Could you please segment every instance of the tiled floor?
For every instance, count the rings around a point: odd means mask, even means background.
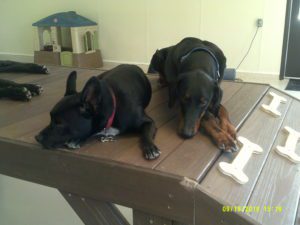
[[[261,74],[259,75],[251,74],[237,73],[237,78],[241,79],[245,82],[264,83],[269,84],[274,87],[286,92],[291,95],[299,99],[300,99],[300,91],[286,91],[285,88],[288,82],[288,79],[280,80],[279,81],[279,76],[273,75],[265,75]]]

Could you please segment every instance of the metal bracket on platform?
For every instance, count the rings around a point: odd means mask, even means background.
[[[276,152],[281,155],[287,158],[291,161],[295,163],[300,163],[300,156],[296,154],[296,148],[298,141],[300,137],[300,132],[298,132],[291,128],[287,126],[283,128],[285,129],[284,130],[288,132],[288,136],[286,141],[285,146],[277,146],[276,148]]]
[[[235,158],[232,163],[222,162],[219,163],[219,168],[222,173],[231,177],[236,181],[241,184],[243,184],[247,183],[249,179],[247,175],[243,172],[243,169],[248,162],[252,155],[254,153],[258,154],[263,152],[263,149],[258,145],[249,141],[249,140],[243,137],[238,137],[238,141],[242,146],[238,154]]]
[[[273,97],[273,98],[270,104],[269,105],[263,104],[262,105],[262,110],[276,117],[282,116],[281,115],[281,114],[278,110],[278,105],[279,107],[280,103],[286,103],[287,101],[284,97],[280,96],[273,92],[272,92],[267,93]]]

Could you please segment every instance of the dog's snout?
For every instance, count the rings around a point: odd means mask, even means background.
[[[35,136],[36,141],[40,143],[43,141],[43,136],[40,134],[39,134]]]
[[[185,129],[182,129],[184,130],[180,131],[180,133],[179,133],[181,137],[185,139],[189,139],[193,137],[195,134],[192,129],[187,129],[189,130]]]

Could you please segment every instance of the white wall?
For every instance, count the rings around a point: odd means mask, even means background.
[[[0,224],[3,225],[85,225],[57,190],[49,187],[39,185],[13,178],[6,176],[0,174]]]
[[[0,174],[0,224],[3,225],[85,225],[63,197],[58,190],[41,185],[6,176]],[[132,210],[122,206],[116,205],[126,218],[130,224],[133,224]]]
[[[174,44],[186,36],[195,36],[215,42],[223,49],[228,59],[228,67],[236,67],[247,49],[256,29],[255,22],[257,18],[264,18],[264,26],[259,32],[249,55],[239,70],[257,73],[263,73],[278,74],[280,69],[281,52],[283,36],[286,0],[225,0],[150,0],[88,0],[84,1],[76,0],[53,1],[39,0],[29,0],[25,2],[20,0],[1,0],[0,15],[1,22],[0,27],[0,58],[9,57],[4,53],[13,54],[22,54],[31,58],[33,53],[33,44],[34,36],[30,25],[37,20],[55,12],[73,10],[99,23],[99,40],[104,60],[108,61],[147,64],[156,49]]]

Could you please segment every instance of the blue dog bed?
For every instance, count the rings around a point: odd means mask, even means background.
[[[224,76],[223,79],[226,80],[235,80],[236,78],[236,69],[232,68],[226,68],[224,72]]]

